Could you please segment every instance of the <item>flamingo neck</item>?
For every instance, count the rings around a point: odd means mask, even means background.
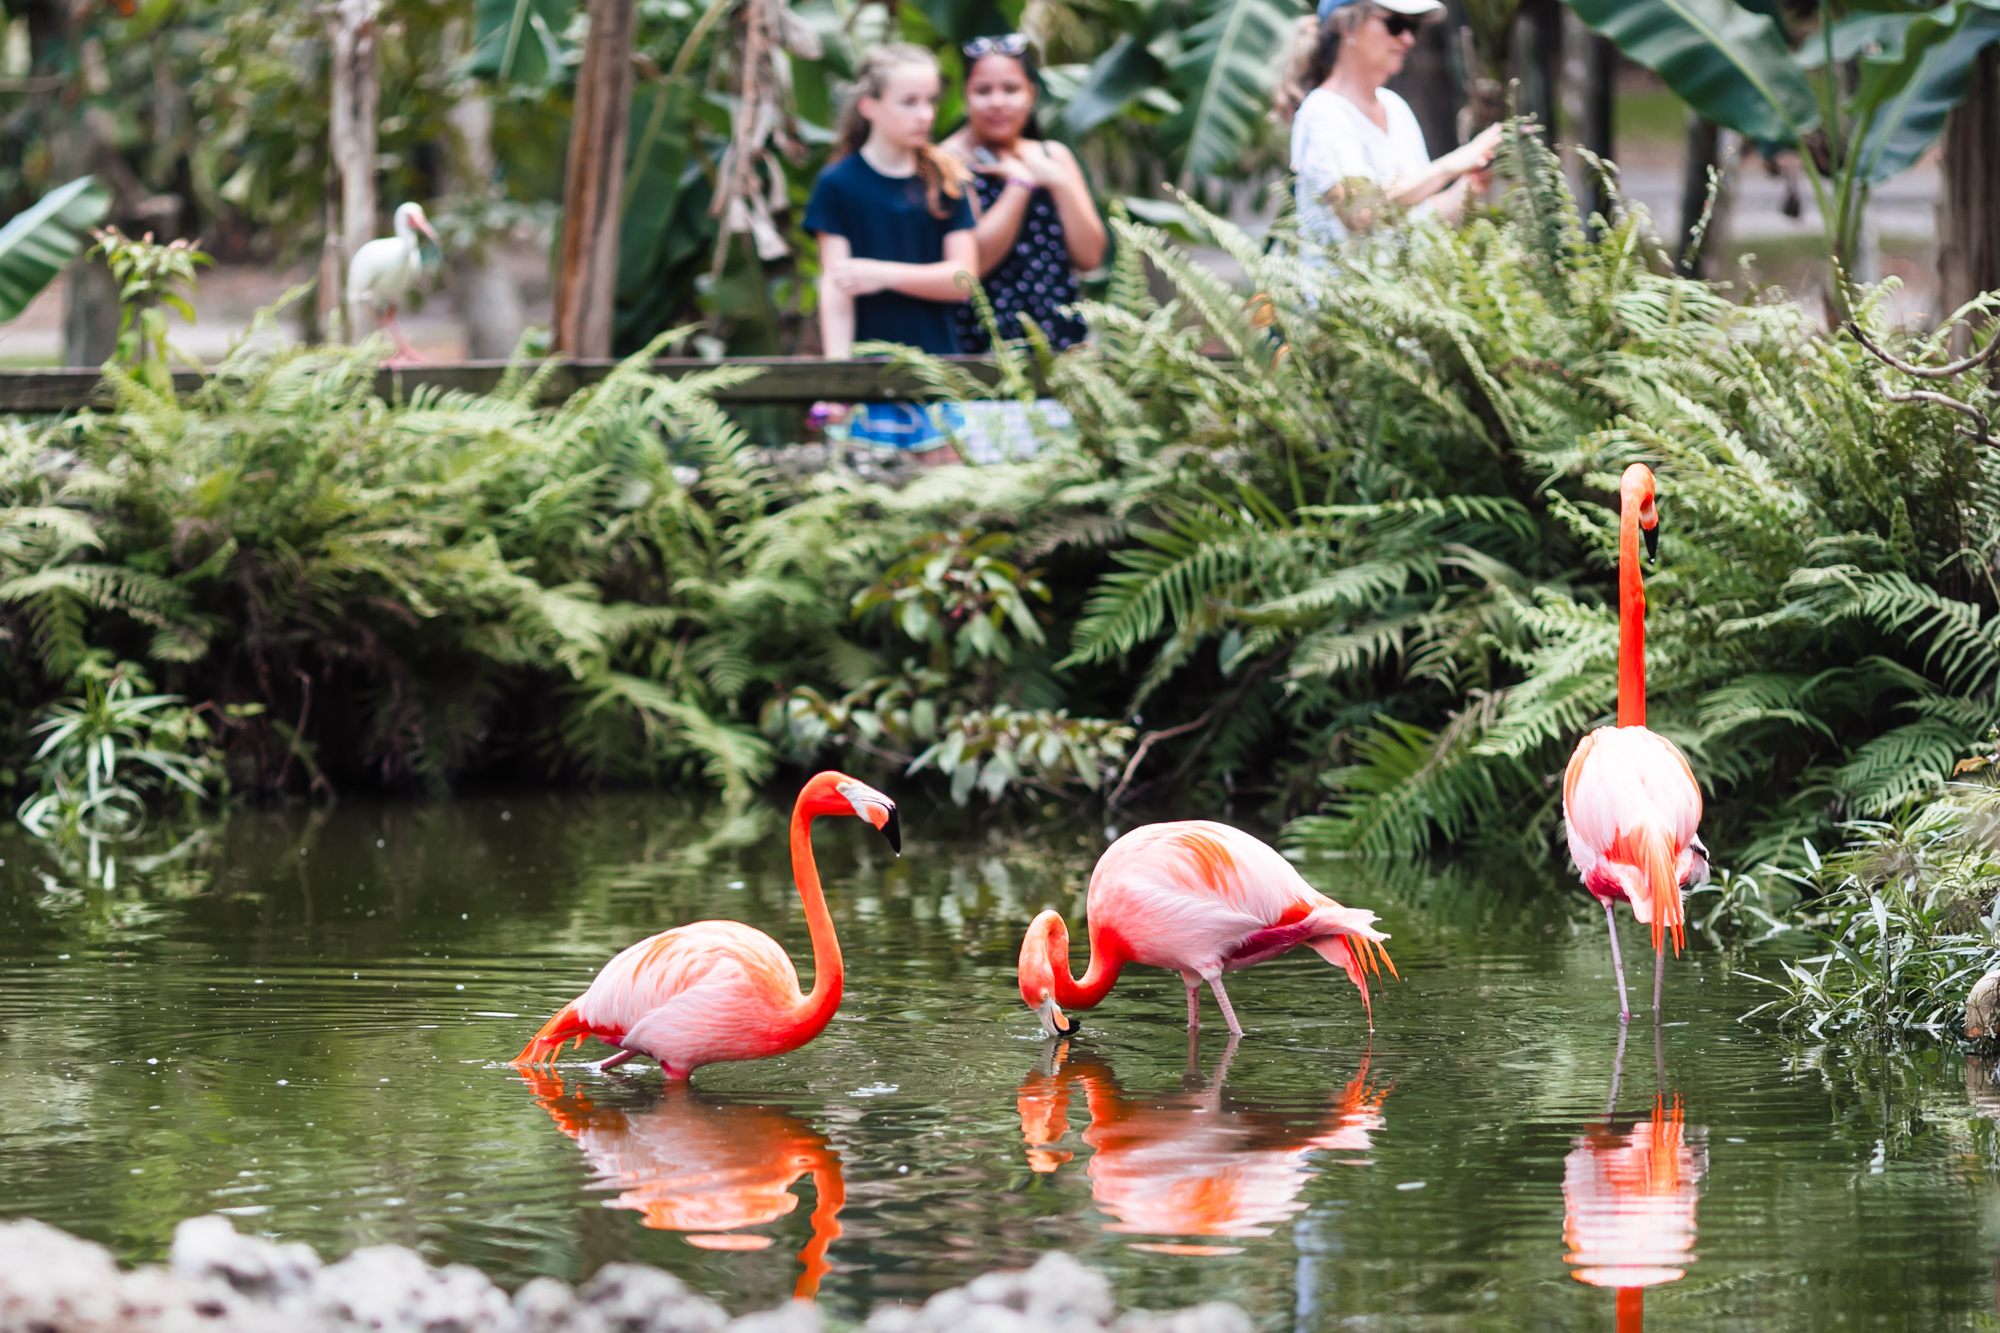
[[[1645,640],[1645,598],[1640,559],[1639,501],[1629,488],[1621,495],[1621,510],[1618,579],[1620,627],[1617,725],[1623,727],[1646,725]]]
[[[1081,978],[1073,978],[1069,964],[1067,926],[1059,920],[1059,933],[1052,933],[1050,940],[1050,959],[1053,976],[1053,991],[1058,1005],[1082,1009],[1096,1006],[1112,988],[1126,960],[1116,938],[1109,936],[1099,940],[1093,933],[1089,968]]]
[[[843,987],[843,964],[837,937],[823,894],[811,843],[812,814],[803,798],[794,808],[790,829],[791,857],[795,882],[805,910],[811,942],[815,977],[811,991],[802,997],[796,1019],[798,1044],[810,1040],[825,1028],[841,1002]]]

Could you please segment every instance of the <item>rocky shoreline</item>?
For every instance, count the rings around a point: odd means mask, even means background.
[[[394,1245],[366,1247],[328,1265],[309,1246],[239,1235],[227,1217],[211,1215],[183,1220],[176,1230],[167,1266],[121,1270],[108,1249],[34,1220],[0,1224],[0,1333],[530,1333],[819,1333],[848,1324],[828,1322],[811,1302],[799,1301],[736,1318],[668,1272],[641,1264],[611,1263],[576,1288],[549,1276],[531,1279],[510,1296],[477,1269],[464,1265],[432,1266],[412,1250]],[[872,1333],[1252,1333],[1252,1323],[1240,1308],[1220,1301],[1174,1312],[1118,1311],[1109,1280],[1063,1252],[1050,1252],[1028,1270],[995,1271],[930,1297],[922,1306],[880,1305],[859,1328]]]

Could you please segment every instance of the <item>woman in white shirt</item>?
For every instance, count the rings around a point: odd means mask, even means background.
[[[1383,85],[1401,69],[1421,22],[1443,12],[1442,0],[1321,0],[1316,20],[1304,20],[1275,107],[1281,119],[1292,121],[1291,156],[1300,229],[1308,238],[1332,245],[1372,226],[1382,201],[1415,214],[1431,212],[1454,220],[1500,142],[1501,126],[1490,126],[1470,142],[1433,161],[1429,155],[1420,126],[1406,102]]]

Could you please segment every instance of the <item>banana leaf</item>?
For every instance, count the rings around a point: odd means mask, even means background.
[[[573,0],[477,0],[474,9],[473,51],[466,70],[474,76],[498,83],[542,84],[563,68],[565,53],[559,35],[569,26],[574,8]]]
[[[689,79],[634,97],[628,131],[632,159],[627,166],[626,203],[621,224],[613,351],[620,356],[638,350],[663,331],[685,321],[694,304],[696,278],[706,270],[717,238],[717,221],[708,215],[713,192],[699,160],[701,120],[691,100],[699,95]]]
[[[84,246],[90,228],[102,220],[110,205],[110,192],[93,177],[86,176],[59,186],[0,228],[0,322],[15,319]]]
[[[1294,20],[1303,14],[1303,6],[1279,0],[1199,0],[1199,21],[1182,35],[1183,51],[1170,65],[1174,88],[1183,108],[1168,124],[1169,140],[1181,149],[1181,169],[1191,175],[1231,172],[1262,131],[1271,95],[1284,64],[1286,43]]]
[[[1857,157],[1858,174],[1871,185],[1886,181],[1911,166],[1939,137],[1949,112],[1966,97],[1973,63],[1981,51],[2000,39],[2000,9],[1968,2],[1949,29],[1938,33],[1913,24],[1906,40],[1914,49],[1906,52],[1901,70],[1877,75],[1872,61],[1864,59],[1856,100],[1869,93],[1878,98],[1874,118]],[[1921,61],[1909,61],[1915,49],[1923,49]]]
[[[1119,113],[1135,96],[1166,81],[1167,67],[1136,37],[1128,35],[1119,37],[1091,66],[1083,84],[1063,109],[1061,122],[1070,135],[1081,137]]]
[[[1016,25],[1005,16],[994,0],[924,0],[921,7],[932,28],[953,47],[961,46],[975,37],[1005,34],[1013,30]]]
[[[1770,16],[1753,13],[1730,0],[1571,0],[1572,8],[1586,24],[1610,39],[1627,57],[1654,70],[1683,101],[1709,119],[1757,141],[1791,145],[1820,123],[1820,107],[1806,73],[1789,49],[1782,29]]]

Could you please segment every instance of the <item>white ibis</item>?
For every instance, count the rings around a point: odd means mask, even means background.
[[[371,240],[357,249],[349,268],[346,299],[351,308],[365,300],[384,312],[382,323],[394,338],[400,361],[422,361],[395,323],[395,309],[419,277],[422,265],[417,234],[419,230],[435,244],[439,241],[420,204],[405,201],[394,213],[394,237]]]

